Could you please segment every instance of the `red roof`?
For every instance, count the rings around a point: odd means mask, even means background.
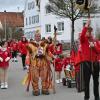
[[[3,25],[6,21],[6,24],[12,27],[23,27],[24,25],[24,17],[22,12],[0,12],[0,20]]]

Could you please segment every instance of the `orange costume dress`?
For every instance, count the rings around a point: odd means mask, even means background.
[[[29,57],[30,63],[29,67],[28,82],[28,89],[29,87],[29,83],[31,83],[34,91],[34,93],[38,93],[39,92],[39,88],[38,81],[39,83],[39,78],[41,78],[42,92],[44,94],[48,93],[52,78],[51,75],[52,75],[51,72],[52,72],[50,66],[49,58],[53,56],[52,55],[49,51],[48,46],[49,45],[41,41],[39,43],[33,42],[34,43],[29,43],[27,47],[29,53]]]

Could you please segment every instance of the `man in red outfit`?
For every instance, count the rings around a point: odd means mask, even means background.
[[[92,34],[91,34],[93,30],[90,26],[90,18],[89,18],[81,33],[80,38],[80,42],[82,51],[83,67],[84,80],[85,84],[85,88],[84,93],[85,93],[84,100],[89,100],[90,96],[89,89],[90,78],[92,74],[93,78],[93,81],[94,85],[93,90],[94,88],[94,97],[95,99],[93,100],[99,100],[99,80],[98,82],[99,78],[99,67],[98,56],[97,58],[98,54],[99,52],[100,54],[100,50],[99,48],[100,46],[97,46],[97,42],[99,41],[97,41],[93,38]]]
[[[27,70],[26,66],[25,61],[27,53],[27,48],[28,42],[25,36],[23,36],[21,41],[20,41],[18,45],[19,47],[19,52],[21,53],[22,63],[24,71],[26,68]]]

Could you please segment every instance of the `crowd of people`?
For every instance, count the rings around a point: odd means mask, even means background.
[[[86,24],[83,28],[82,32],[80,34],[79,39],[77,52],[74,47],[71,49],[70,54],[63,55],[63,51],[62,45],[58,40],[55,42],[54,43],[53,38],[49,37],[47,39],[43,37],[41,40],[41,35],[38,31],[35,33],[34,40],[32,38],[29,42],[24,35],[20,41],[18,41],[14,39],[10,41],[4,41],[0,42],[0,85],[1,89],[7,89],[8,87],[8,74],[9,62],[11,58],[12,62],[18,62],[17,56],[20,55],[21,59],[22,57],[22,62],[23,70],[28,70],[27,85],[27,92],[29,89],[30,83],[32,86],[33,92],[32,90],[33,95],[37,96],[41,94],[48,95],[49,95],[49,91],[50,87],[53,87],[52,74],[51,64],[53,65],[57,76],[56,83],[60,83],[62,82],[61,73],[63,68],[66,76],[66,70],[70,70],[72,69],[67,66],[74,66],[75,72],[75,73],[79,72],[81,63],[83,65],[83,69],[84,85],[84,100],[89,100],[90,96],[89,89],[90,78],[91,74],[93,77],[93,81],[94,85],[93,90],[94,88],[94,96],[95,100],[99,100],[99,67],[100,55],[99,57],[100,51],[100,43],[98,40],[94,39],[91,33],[93,29],[90,26],[90,20],[89,18]],[[39,82],[39,78],[41,78],[41,84],[42,86],[41,93],[40,92],[38,84]]]

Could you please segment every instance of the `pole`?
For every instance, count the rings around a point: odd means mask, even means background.
[[[53,81],[53,93],[55,94],[56,93],[55,84],[55,58],[54,60],[54,73],[53,78],[54,76]],[[57,29],[55,25],[54,27],[54,41],[53,39],[54,45],[54,49],[56,45],[56,36],[57,34],[56,33]]]
[[[4,11],[5,15],[4,22],[5,26],[4,31],[5,29],[5,40],[7,40],[7,35],[6,28],[7,30],[6,21],[6,10]]]
[[[71,28],[72,28],[71,33],[71,51],[73,49],[74,39],[74,7],[73,0],[71,2],[71,10],[72,14],[71,18],[72,16],[71,23],[72,21],[71,25],[72,23]]]

